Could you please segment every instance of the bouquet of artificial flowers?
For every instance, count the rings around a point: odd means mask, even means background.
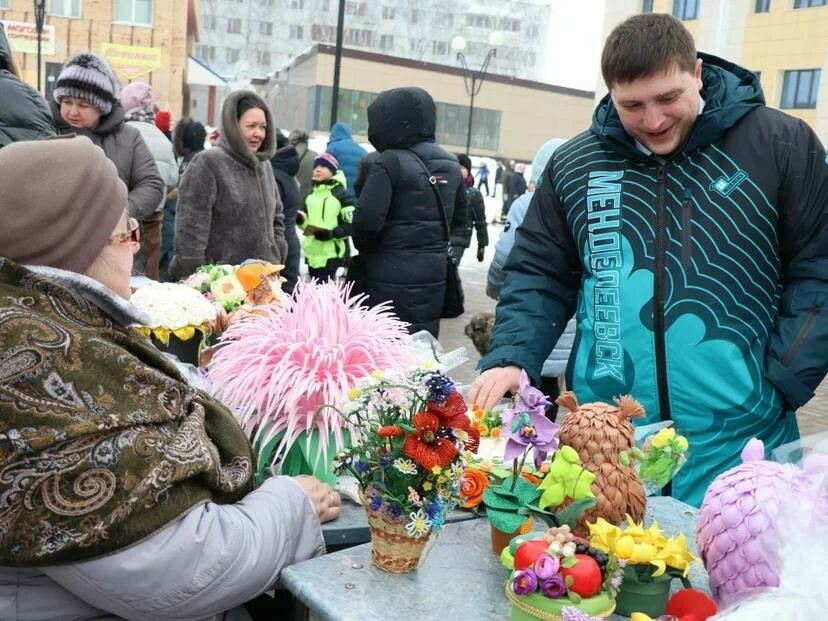
[[[184,285],[172,283],[159,283],[154,281],[145,286],[138,288],[132,295],[130,300],[132,304],[146,312],[151,320],[148,325],[138,328],[145,336],[152,336],[165,345],[169,344],[170,336],[174,335],[182,341],[192,339],[198,331],[204,334],[211,332],[219,309],[192,289]]]
[[[406,373],[375,373],[359,382],[349,393],[350,400],[341,414],[348,423],[351,440],[350,446],[339,453],[334,462],[336,472],[355,476],[368,511],[381,514],[389,521],[404,523],[407,534],[418,539],[441,529],[447,512],[456,504],[459,493],[459,484],[465,468],[464,450],[474,450],[479,440],[479,435],[466,413],[466,404],[450,379],[438,370],[420,367]]]

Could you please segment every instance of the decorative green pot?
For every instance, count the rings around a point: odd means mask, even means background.
[[[671,579],[648,582],[635,582],[624,580],[616,596],[616,613],[629,617],[633,612],[642,612],[654,618],[664,614],[671,589]]]

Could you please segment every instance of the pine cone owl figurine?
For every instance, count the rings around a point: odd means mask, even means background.
[[[599,402],[579,405],[574,393],[566,391],[555,401],[560,405],[569,409],[560,428],[559,437],[561,444],[568,445],[577,451],[584,466],[597,476],[591,488],[596,496],[596,505],[581,516],[576,524],[575,533],[585,535],[588,531],[586,524],[602,517],[613,524],[620,524],[628,513],[636,521],[643,521],[646,502],[646,493],[634,466],[621,464],[620,453],[634,446],[634,431],[630,420],[644,415],[643,407],[631,397],[625,396],[615,399],[616,406]]]
[[[764,445],[760,440],[752,439],[741,452],[743,463],[719,475],[707,489],[699,514],[697,529],[697,542],[699,551],[709,575],[710,590],[718,603],[725,603],[734,595],[749,588],[779,586],[779,570],[777,522],[782,503],[786,501],[798,471],[794,465],[784,465],[764,460]]]

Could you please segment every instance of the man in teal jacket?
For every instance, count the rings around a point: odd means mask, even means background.
[[[750,437],[762,438],[768,450],[799,437],[794,410],[808,401],[827,372],[828,346],[828,164],[823,146],[806,123],[765,106],[761,86],[752,72],[712,56],[697,53],[691,35],[678,20],[662,13],[629,17],[609,35],[602,57],[602,73],[610,92],[596,109],[591,128],[559,148],[546,168],[508,260],[490,352],[480,362],[481,373],[470,389],[469,400],[487,408],[516,386],[522,368],[537,382],[543,361],[574,312],[578,329],[565,380],[581,402],[610,400],[629,393],[646,407],[645,423],[671,419],[690,442],[689,460],[673,482],[673,496],[697,505],[713,477],[739,462],[739,452]]]

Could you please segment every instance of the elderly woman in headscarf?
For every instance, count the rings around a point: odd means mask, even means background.
[[[225,100],[222,110],[222,135],[216,147],[206,150],[189,164],[180,182],[174,236],[174,255],[168,271],[173,278],[183,278],[193,273],[200,265],[211,263],[241,264],[245,259],[257,259],[276,264],[284,263],[287,257],[283,209],[270,160],[276,148],[275,127],[268,107],[260,96],[252,91],[241,90],[231,93]]]
[[[103,152],[84,137],[17,143],[0,150],[0,392],[0,619],[99,619],[226,618],[223,613],[272,588],[284,566],[319,554],[325,549],[319,523],[339,515],[339,495],[313,477],[273,477],[254,488],[254,451],[227,407],[188,384],[173,364],[131,327],[147,320],[129,301],[132,258],[138,246],[138,224],[127,216],[127,189]],[[18,182],[40,175],[38,184]]]

